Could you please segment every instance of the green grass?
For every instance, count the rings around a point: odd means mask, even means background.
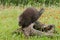
[[[5,9],[1,8],[0,9],[0,40],[60,40],[60,35],[57,39],[57,37],[53,37],[52,39],[47,37],[39,37],[35,36],[28,39],[25,38],[23,34],[18,35],[18,36],[14,34],[13,36],[12,32],[18,28],[19,28],[18,23],[18,16],[22,13],[24,8],[20,7],[22,8],[16,7],[15,8],[13,7],[11,8],[3,8]],[[60,24],[60,13],[59,15],[60,11],[60,8],[59,7],[55,8],[56,7],[52,8],[47,7],[46,9],[45,7],[46,10],[39,20],[40,21],[43,23],[48,24],[55,24],[56,28],[56,29],[60,34],[60,28],[58,27]],[[52,13],[52,17],[51,15]],[[37,9],[38,9],[38,8],[37,7]],[[50,9],[51,9],[51,10],[50,11]],[[48,16],[47,17],[47,15],[48,15]],[[56,18],[57,17],[59,18]]]

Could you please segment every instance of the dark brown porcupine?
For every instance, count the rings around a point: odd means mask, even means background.
[[[30,7],[26,9],[19,17],[19,26],[22,26],[22,28],[27,27],[29,27],[27,26],[34,22],[38,20],[37,19],[41,16],[44,11],[44,7],[43,9],[42,7],[40,11],[36,11],[38,10],[33,7]]]

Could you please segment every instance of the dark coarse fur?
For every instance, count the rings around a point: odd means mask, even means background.
[[[19,17],[19,26],[22,26],[22,28],[27,27],[29,27],[27,26],[34,22],[38,20],[37,19],[41,16],[44,11],[44,9],[43,7],[40,11],[36,11],[38,10],[33,7],[30,7],[26,9]]]

